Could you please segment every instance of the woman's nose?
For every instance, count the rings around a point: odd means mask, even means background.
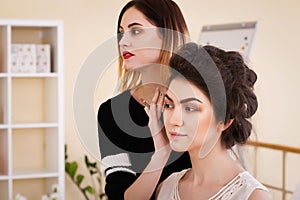
[[[125,32],[123,33],[119,33],[120,35],[119,34],[120,39],[119,42],[119,46],[130,46],[131,44],[130,36],[128,32],[127,33]]]
[[[171,114],[171,115],[169,119],[169,123],[175,126],[182,126],[183,124],[183,120],[181,108],[175,108]]]

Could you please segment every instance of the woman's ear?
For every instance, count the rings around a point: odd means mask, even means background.
[[[218,125],[218,130],[222,132],[223,131],[224,131],[229,127],[231,127],[229,126],[233,123],[234,119],[230,119],[225,125],[224,122],[220,122],[219,127]]]

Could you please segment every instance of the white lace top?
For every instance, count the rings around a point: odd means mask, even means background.
[[[207,200],[247,200],[251,194],[255,189],[261,189],[267,191],[269,190],[264,186],[257,180],[248,172],[244,171],[239,174],[227,184],[222,188],[214,195]],[[185,174],[189,169],[186,169],[180,172],[174,173],[171,175],[163,182],[156,200],[180,200],[178,189],[178,182]]]

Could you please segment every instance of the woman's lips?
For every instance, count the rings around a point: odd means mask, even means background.
[[[122,54],[124,59],[128,59],[132,57],[133,56],[135,55],[131,53],[132,52],[124,51],[123,54]]]
[[[183,137],[187,136],[188,135],[180,133],[174,132],[169,132],[169,133],[172,138]]]

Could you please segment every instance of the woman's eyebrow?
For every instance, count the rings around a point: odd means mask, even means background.
[[[204,103],[202,101],[194,97],[190,97],[190,98],[183,99],[178,102],[183,103],[185,103],[191,101],[197,101],[201,103]],[[170,97],[166,94],[165,97],[172,102],[173,102],[172,98]]]
[[[133,26],[144,26],[142,24],[135,22],[130,24],[129,23],[128,28],[129,28]],[[120,24],[119,29],[123,29],[123,28]]]
[[[135,22],[130,24],[129,23],[128,28],[129,28],[133,26],[144,26],[142,24]]]
[[[197,101],[201,103],[204,103],[202,101],[194,97],[189,97],[191,98],[188,98],[180,100],[180,103],[185,103],[191,101]]]
[[[172,97],[170,97],[166,94],[165,93],[165,97],[172,102],[174,101],[170,98]]]

